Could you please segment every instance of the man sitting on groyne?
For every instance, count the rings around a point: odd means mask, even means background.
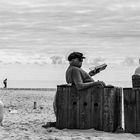
[[[66,71],[66,81],[68,84],[75,85],[77,89],[77,90],[81,90],[95,86],[100,86],[104,87],[105,85],[105,83],[101,81],[98,81],[96,83],[92,77],[93,76],[100,72],[102,69],[98,68],[99,69],[92,70],[88,73],[81,68],[82,67],[83,59],[85,59],[85,56],[84,58],[83,53],[77,52],[72,52],[68,57],[69,65]],[[55,127],[56,123],[57,122],[50,122],[46,123],[48,124],[41,126],[45,128],[50,127]],[[56,100],[56,96],[55,94],[53,105],[55,116],[57,113]],[[105,67],[108,65],[105,65],[103,69],[105,69]]]

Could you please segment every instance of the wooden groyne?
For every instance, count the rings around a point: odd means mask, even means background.
[[[60,85],[58,86],[57,87],[56,101],[57,109],[57,113],[56,117],[57,121],[57,128],[61,129],[65,128],[76,129],[86,129],[93,128],[109,132],[114,132],[117,128],[117,127],[121,125],[121,88],[117,88],[117,87],[113,88],[105,87],[106,88],[98,87],[93,87],[85,90],[79,91],[78,92],[74,86],[64,85]]]
[[[61,129],[65,128],[76,129],[84,129],[95,128],[95,129],[109,132],[113,132],[118,128],[122,128],[122,116],[124,116],[124,129],[123,131],[130,133],[140,133],[140,76],[134,75],[132,77],[132,83],[133,87],[131,88],[106,87],[94,87],[80,91],[76,90],[77,89],[73,86],[67,85],[58,85],[57,88],[56,101],[57,109],[56,120],[57,128]]]

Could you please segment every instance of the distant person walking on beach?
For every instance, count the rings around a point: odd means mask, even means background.
[[[4,84],[4,88],[7,88],[7,79],[8,78],[4,79],[3,84]]]

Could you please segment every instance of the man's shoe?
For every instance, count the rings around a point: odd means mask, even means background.
[[[56,122],[47,122],[47,124],[41,126],[44,128],[55,127],[56,127]]]

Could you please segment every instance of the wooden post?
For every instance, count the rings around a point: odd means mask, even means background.
[[[123,101],[122,97],[123,98],[122,96],[123,92],[123,88],[116,88],[116,97],[117,95],[116,100],[115,106],[116,110],[116,114],[118,114],[118,116],[115,116],[115,122],[116,120],[115,124],[117,124],[117,130],[114,131],[119,133],[120,132],[124,132],[124,124],[121,123],[124,123],[124,119],[123,121],[124,117],[124,113],[122,112],[123,110],[123,103],[122,105]]]
[[[135,133],[136,131],[136,95],[133,89],[131,88],[125,88],[123,89],[124,97],[124,117],[125,127],[125,131],[131,133]]]
[[[92,88],[91,97],[91,101],[92,99],[91,104],[91,128],[94,128],[99,130],[103,130],[103,110],[102,112],[103,108],[103,88],[95,87],[96,88]]]
[[[102,117],[103,121],[103,131],[112,132],[114,132],[121,123],[121,100],[119,98],[121,95],[121,89],[119,88],[104,88],[103,101],[103,116],[102,114],[103,118]]]
[[[133,89],[136,95],[136,133],[140,133],[140,88],[134,89],[136,88]]]
[[[37,102],[34,102],[34,106],[33,109],[37,109]]]
[[[122,89],[124,90],[124,110],[125,126],[125,131],[131,133],[140,133],[140,88],[126,88]]]
[[[61,86],[57,86],[56,101],[57,110],[56,119],[56,127],[60,129],[67,128],[68,128],[68,124],[67,126],[68,120],[68,102],[67,104],[68,99],[69,87],[66,85],[67,86],[63,85],[59,85]]]
[[[58,87],[57,85],[56,103],[57,109],[56,120],[56,124],[57,128],[61,129],[65,128],[76,129],[85,129],[94,128],[100,130],[112,132],[115,131],[120,123],[121,119],[120,114],[120,108],[121,104],[120,99],[120,95],[121,91],[120,88],[111,88],[105,87],[107,88],[99,87],[94,87],[83,90],[79,90],[78,92],[74,86],[64,85],[59,85]]]
[[[79,91],[78,91],[80,96],[79,97],[80,101],[78,102],[80,102],[79,111],[79,119],[80,127],[78,128],[83,129],[87,129],[91,128],[91,120],[90,122],[91,114],[91,108],[92,110],[91,105],[91,88],[87,89]]]
[[[66,115],[68,115],[67,124],[68,122],[67,127],[68,128],[73,129],[80,128],[79,115],[79,91],[78,93],[76,89],[74,86],[72,87],[67,88],[69,89],[68,92],[68,97],[67,101],[68,107],[68,111],[67,109],[68,114]]]

